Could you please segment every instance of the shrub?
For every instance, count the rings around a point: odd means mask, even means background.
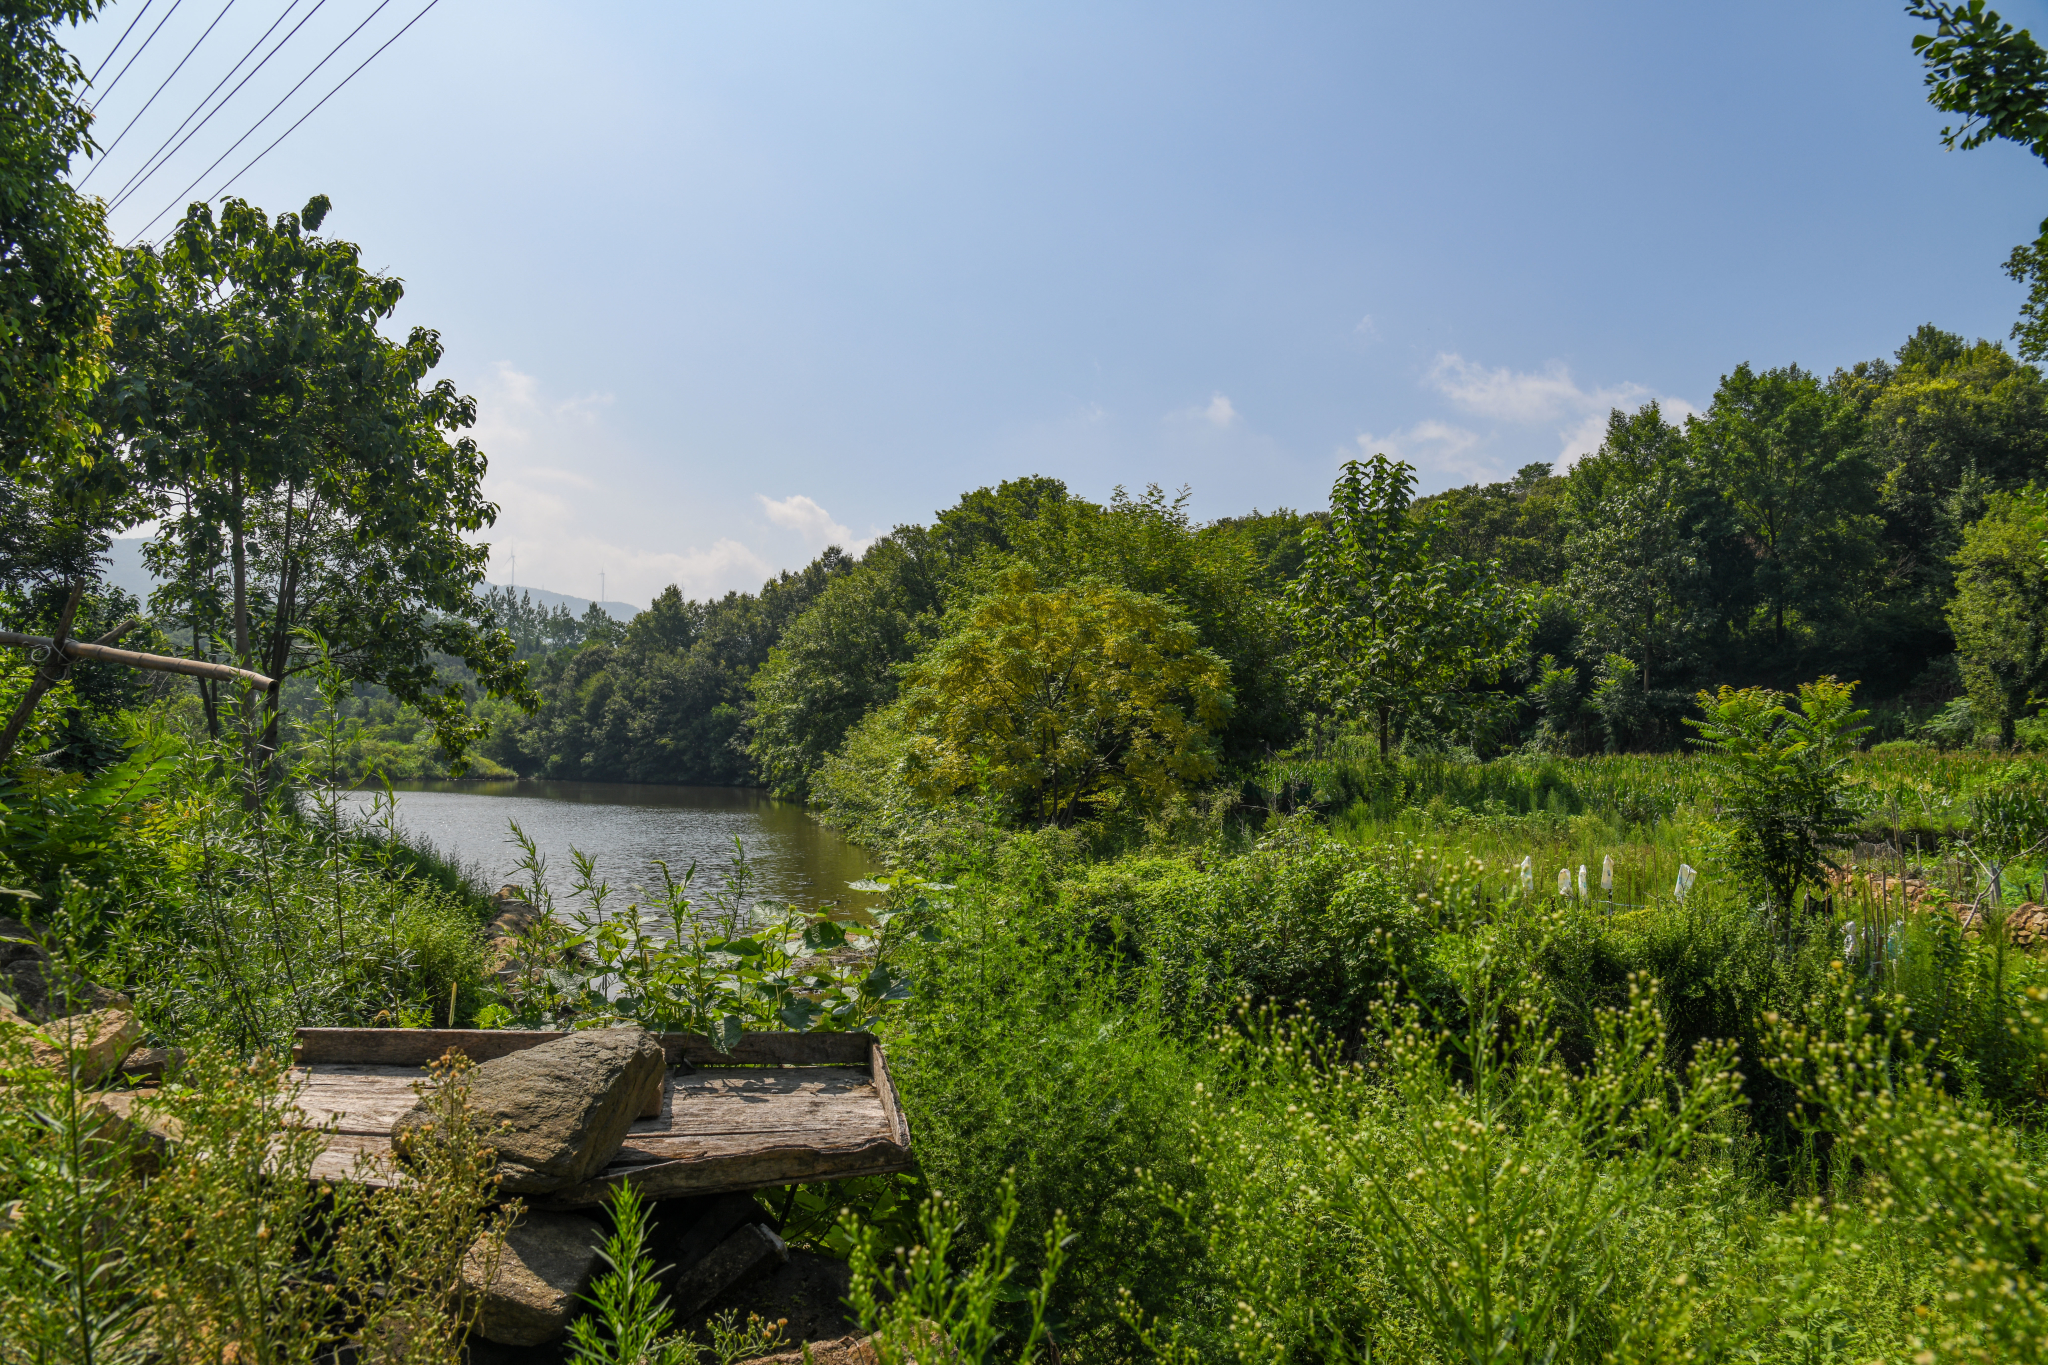
[[[933,1191],[956,1205],[968,1230],[997,1227],[1013,1181],[1018,1214],[1009,1234],[1011,1249],[1040,1246],[1063,1210],[1075,1236],[1062,1278],[1076,1287],[1055,1301],[1063,1338],[1088,1354],[1114,1355],[1129,1347],[1107,1287],[1126,1285],[1150,1311],[1165,1309],[1200,1271],[1183,1237],[1157,1227],[1157,1212],[1132,1185],[1132,1168],[1186,1164],[1186,1100],[1209,1065],[1167,1037],[1154,997],[1124,990],[1099,954],[1056,938],[1043,939],[983,897],[962,896],[943,945],[925,946],[913,964],[914,996],[890,1027],[891,1062],[916,1139],[920,1165]],[[981,1243],[975,1231],[956,1243],[970,1257]]]
[[[1718,780],[1717,798],[1734,831],[1726,860],[1739,878],[1752,885],[1789,919],[1796,890],[1803,883],[1820,881],[1832,867],[1831,852],[1846,843],[1858,814],[1847,798],[1844,776],[1860,735],[1864,713],[1851,708],[1853,686],[1825,678],[1798,687],[1798,711],[1787,708],[1784,695],[1765,688],[1722,689],[1698,694],[1706,718],[1686,721],[1700,733],[1696,743],[1706,750]]]

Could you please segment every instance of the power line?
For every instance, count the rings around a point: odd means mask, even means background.
[[[103,58],[99,66],[93,72],[87,83],[89,87],[97,82],[98,77],[125,43],[127,38],[146,14],[154,0],[146,0],[115,44]]]
[[[402,28],[371,54],[290,127],[240,170],[223,183],[210,198],[219,198],[232,183],[261,160],[347,84],[435,6],[440,0],[428,0],[427,4]]]
[[[110,154],[133,128],[147,110],[195,53],[234,4],[236,0],[227,0],[222,9],[211,24],[202,33],[185,55],[111,143],[105,148],[105,154]],[[104,161],[96,161],[77,184],[81,189],[85,183]]]
[[[212,173],[213,170],[232,153],[237,148],[257,131],[279,108],[320,69],[344,46],[350,41],[384,8],[388,6],[391,0],[380,0],[380,2],[370,15],[345,37],[303,77],[260,118],[239,138],[207,167],[184,190],[179,193],[177,199],[153,216],[130,240],[127,245],[131,246],[144,235],[151,226],[166,213],[173,211],[177,206],[178,200],[182,200],[199,183]],[[277,145],[273,142],[272,146]],[[437,4],[438,0],[434,0]]]
[[[175,0],[171,8],[123,66],[104,91],[99,91],[93,106],[95,110],[113,90],[140,57],[164,26],[173,17],[183,0]]]
[[[229,94],[217,103],[185,137],[166,153],[165,149],[192,118],[191,113],[138,170],[112,196],[108,209],[117,209],[133,192],[138,190],[190,141],[297,33],[327,1],[317,0],[314,6],[284,38],[250,70]],[[286,8],[249,50],[193,110],[195,115],[267,39],[301,1],[289,0]]]

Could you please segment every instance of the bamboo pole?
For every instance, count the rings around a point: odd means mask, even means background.
[[[268,676],[222,664],[145,653],[67,639],[62,643],[61,652],[66,658],[118,664],[139,669],[174,673],[226,682],[248,682],[268,690],[277,686],[277,682]],[[50,638],[0,631],[0,644],[59,652],[59,645]]]

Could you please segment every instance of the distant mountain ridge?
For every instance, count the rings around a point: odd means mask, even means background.
[[[142,560],[142,550],[147,541],[139,537],[112,540],[109,548],[104,578],[106,582],[126,590],[144,604],[157,584]],[[563,606],[580,617],[591,605],[592,599],[553,592],[544,588],[516,587],[512,591],[527,594],[536,605],[546,607]],[[600,604],[607,613],[620,622],[629,621],[643,609],[627,602],[607,600]],[[487,583],[486,588],[501,586]]]
[[[593,600],[531,587],[511,587],[514,593],[528,595],[537,606],[550,607],[558,605],[566,606],[571,612],[579,616],[587,610]],[[606,600],[600,604],[609,615],[622,622],[628,621],[643,609],[626,602]],[[501,588],[508,585],[485,584],[486,588]]]

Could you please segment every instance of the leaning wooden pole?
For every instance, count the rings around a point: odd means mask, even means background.
[[[0,762],[5,760],[40,696],[68,674],[71,662],[81,660],[115,664],[137,669],[172,673],[225,682],[250,683],[274,693],[280,684],[277,679],[228,665],[120,649],[103,642],[82,642],[66,637],[77,596],[76,592],[54,639],[0,630],[0,644],[40,651],[44,662],[0,742]],[[125,624],[102,640],[114,640],[129,627]]]
[[[72,585],[52,639],[22,697],[0,735],[0,762],[8,756],[44,694],[64,679],[70,671],[61,654],[83,592],[84,583],[82,579]]]
[[[113,663],[139,669],[173,673],[227,682],[247,682],[268,690],[277,686],[277,681],[263,674],[223,664],[126,650],[67,639],[62,646],[62,654],[69,659]],[[53,639],[0,631],[0,644],[57,652],[58,646]]]

